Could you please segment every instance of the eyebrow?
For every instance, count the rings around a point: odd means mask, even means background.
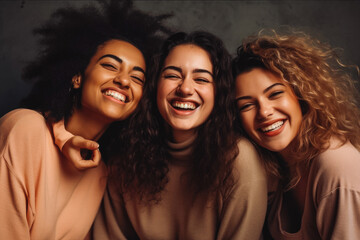
[[[285,86],[284,84],[280,83],[275,83],[271,85],[264,90],[263,93],[265,93],[272,89],[274,87],[278,85]],[[249,96],[242,96],[235,99],[236,102],[243,99],[251,99],[251,97]]]
[[[205,69],[194,69],[193,73],[208,73],[209,75],[213,77],[213,74],[209,71]]]
[[[107,54],[102,56],[97,60],[99,61],[104,58],[108,57],[111,58],[120,63],[123,63],[123,60],[120,58],[114,55],[110,54]],[[138,66],[136,66],[132,68],[134,69],[132,70],[143,72],[141,73],[145,74],[145,70]]]
[[[168,69],[174,70],[179,72],[182,73],[182,69],[178,67],[172,66],[168,66],[164,68],[163,67],[162,72],[163,72],[167,70]]]
[[[107,54],[102,56],[97,60],[99,61],[104,58],[109,57],[115,60],[120,63],[124,62],[123,61],[122,59],[114,55],[110,54]]]
[[[182,69],[178,67],[174,66],[168,66],[164,68],[163,68],[162,72],[163,72],[168,69],[170,69],[180,72],[178,73],[182,73]],[[209,71],[205,69],[195,69],[191,72],[196,73],[207,73],[213,77],[213,74]]]

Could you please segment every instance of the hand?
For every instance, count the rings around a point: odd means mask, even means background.
[[[100,164],[101,156],[99,149],[99,145],[97,142],[85,139],[80,136],[74,136],[67,141],[62,148],[62,152],[69,161],[79,170],[83,170],[96,167]]]

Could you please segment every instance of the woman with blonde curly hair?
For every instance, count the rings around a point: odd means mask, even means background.
[[[329,46],[318,41],[303,33],[294,33],[287,35],[280,35],[273,33],[248,38],[238,49],[236,57],[233,61],[233,74],[235,79],[236,103],[238,109],[237,130],[247,135],[257,146],[263,158],[271,180],[269,185],[273,191],[270,197],[266,228],[273,239],[360,239],[360,151],[360,112],[357,102],[356,88],[346,65],[341,64],[334,50]]]

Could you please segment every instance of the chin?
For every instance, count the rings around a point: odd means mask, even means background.
[[[287,148],[288,144],[276,143],[272,144],[262,144],[261,146],[273,152],[280,152]]]

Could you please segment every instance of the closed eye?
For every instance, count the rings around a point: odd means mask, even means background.
[[[251,103],[246,103],[241,105],[240,105],[238,109],[240,110],[238,111],[244,112],[248,111],[254,108],[255,106],[255,104]]]
[[[167,74],[169,75],[164,75],[164,78],[167,79],[177,79],[182,78],[180,76],[171,74]]]
[[[115,65],[108,63],[101,63],[101,67],[102,66],[106,69],[113,71],[117,71],[117,67]]]
[[[210,83],[210,81],[208,79],[204,78],[196,78],[195,81],[199,83]]]
[[[135,83],[142,85],[144,85],[144,81],[145,83],[144,79],[141,78],[136,76],[131,76],[131,77]]]
[[[281,94],[285,92],[283,91],[276,91],[272,92],[269,96],[269,98],[275,98],[280,97]]]

